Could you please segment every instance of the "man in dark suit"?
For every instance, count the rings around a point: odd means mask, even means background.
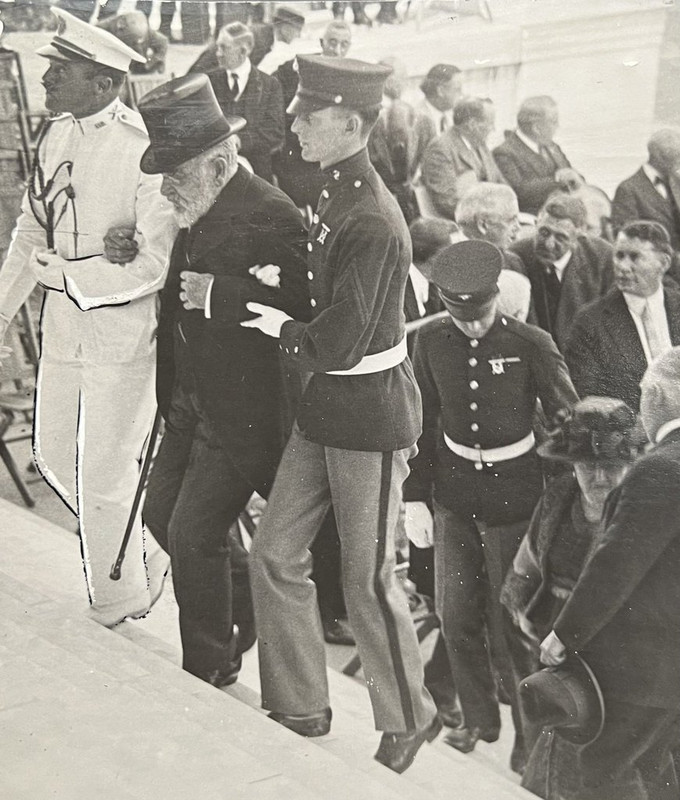
[[[505,182],[486,144],[486,140],[494,128],[495,111],[490,100],[467,96],[456,103],[453,116],[454,126],[429,144],[422,163],[422,178],[437,212],[448,219],[454,219],[456,205],[465,192],[480,182],[504,183]]]
[[[233,588],[240,601],[232,609],[229,530],[255,490],[266,498],[277,468],[283,442],[281,373],[276,344],[258,333],[241,328],[238,323],[249,316],[244,303],[257,299],[303,316],[308,308],[303,251],[305,235],[297,209],[283,193],[238,165],[234,135],[244,128],[243,118],[223,118],[207,77],[192,74],[164,85],[146,95],[139,107],[152,141],[140,164],[145,173],[163,173],[162,193],[173,203],[180,230],[172,252],[167,282],[162,292],[158,334],[157,396],[167,427],[149,481],[143,516],[152,534],[170,555],[175,591],[179,606],[184,669],[219,687],[237,680],[241,645],[231,630],[235,621],[242,638],[253,629],[247,574]]]
[[[668,235],[663,227],[654,222],[634,222],[625,226],[618,236],[614,248],[614,270],[616,287],[581,310],[573,326],[565,352],[565,357],[576,388],[580,396],[595,395],[615,397],[624,401],[635,411],[639,410],[640,394],[639,383],[649,363],[672,346],[680,345],[680,292],[675,288],[664,287],[663,278],[670,265],[672,252]]]
[[[635,463],[618,487],[608,496],[600,535],[573,591],[541,647],[541,660],[550,666],[563,662],[567,653],[576,651],[588,661],[602,689],[605,710],[603,730],[593,742],[584,746],[579,755],[580,774],[586,790],[578,795],[579,800],[655,800],[678,797],[678,784],[670,753],[676,749],[680,717],[680,496],[680,399],[677,388],[680,378],[680,351],[676,346],[653,363],[642,380],[641,419],[654,448]]]
[[[587,216],[586,207],[580,199],[562,193],[551,198],[539,214],[535,236],[519,240],[509,247],[523,260],[526,275],[531,283],[532,297],[539,326],[551,334],[560,350],[564,349],[576,313],[582,306],[606,293],[613,284],[613,251],[611,245],[601,239],[584,235]]]
[[[249,161],[255,174],[271,182],[272,178],[272,155],[282,147],[284,140],[284,108],[281,86],[276,79],[263,73],[251,64],[249,57],[254,45],[253,33],[242,22],[231,22],[222,29],[217,38],[216,49],[211,53],[210,47],[192,66],[188,72],[205,72],[209,77],[219,104],[225,116],[240,116],[247,120],[247,127],[239,135],[241,141],[240,154]]]
[[[637,220],[651,220],[660,223],[669,233],[672,246],[674,250],[680,249],[680,213],[678,207],[680,196],[680,180],[676,175],[676,171],[680,165],[680,132],[670,129],[664,129],[653,134],[648,143],[649,159],[633,175],[622,182],[616,190],[611,211],[612,223],[616,233],[629,222]]]
[[[453,107],[462,96],[462,74],[459,68],[450,64],[436,64],[428,72],[419,87],[424,96],[422,102],[415,107],[416,117],[413,127],[413,134],[416,140],[415,165],[420,166],[425,152],[429,143],[453,126]]]
[[[547,96],[538,96],[526,99],[520,107],[517,117],[517,130],[505,132],[505,141],[493,150],[493,156],[503,176],[517,193],[520,211],[536,215],[551,194],[560,190],[573,190],[583,185],[583,179],[571,166],[563,151],[553,140],[558,124],[558,109],[553,99]]]

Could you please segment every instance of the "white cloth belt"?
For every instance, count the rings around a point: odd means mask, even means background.
[[[364,356],[359,363],[350,369],[346,370],[329,371],[325,374],[334,375],[358,375],[375,373],[392,368],[403,362],[407,356],[407,349],[406,336],[398,344],[387,350],[377,353]]]
[[[444,441],[448,448],[457,455],[467,460],[477,462],[486,462],[491,463],[508,460],[522,455],[532,449],[535,443],[535,438],[532,431],[527,436],[509,445],[495,448],[485,449],[480,449],[459,444],[453,441],[444,433]]]

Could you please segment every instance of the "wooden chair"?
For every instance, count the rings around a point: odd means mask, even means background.
[[[13,350],[0,364],[0,456],[26,505],[30,508],[34,507],[35,503],[8,447],[13,442],[31,438],[30,428],[33,416],[37,357],[37,340],[31,312],[29,306],[24,305],[8,330],[5,342]],[[23,419],[29,428],[28,432],[24,431],[16,432],[12,429],[15,423]]]

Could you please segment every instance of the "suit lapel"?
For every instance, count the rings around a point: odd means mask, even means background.
[[[658,213],[666,217],[670,217],[672,213],[669,201],[663,198],[656,189],[643,169],[641,167],[636,174],[636,180],[640,193],[645,197],[645,202],[656,209]]]
[[[666,311],[668,326],[672,345],[676,346],[680,345],[680,293],[675,291],[664,290],[664,303]]]
[[[515,142],[517,147],[521,150],[523,161],[529,164],[534,172],[539,177],[544,177],[551,172],[550,167],[542,156],[529,147],[515,134]]]
[[[614,348],[620,352],[623,357],[622,363],[629,365],[631,372],[645,371],[647,367],[647,361],[641,341],[635,323],[632,318],[624,297],[620,290],[614,289],[609,296],[603,310],[602,323],[610,338]]]
[[[252,120],[258,119],[257,110],[260,106],[263,87],[260,75],[257,69],[254,66],[251,70],[243,95],[244,107],[244,114],[247,119]]]

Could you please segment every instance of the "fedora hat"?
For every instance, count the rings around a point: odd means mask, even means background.
[[[219,105],[208,77],[200,72],[169,81],[144,95],[138,103],[138,109],[145,123],[151,144],[143,155],[141,161],[141,170],[147,174],[170,173],[183,163],[199,155],[245,127],[247,121],[240,117],[225,117]]]
[[[525,716],[531,724],[559,730],[561,736],[573,743],[583,745],[593,742],[601,733],[605,718],[604,698],[598,682],[591,668],[581,656],[574,654],[561,666],[544,668],[521,681],[519,685],[519,694]]]
[[[556,416],[556,426],[548,435],[548,439],[537,449],[540,456],[551,460],[570,462],[610,462],[633,461],[645,446],[646,438],[633,410],[622,400],[607,397],[589,396],[578,402],[573,407],[562,409]]]

